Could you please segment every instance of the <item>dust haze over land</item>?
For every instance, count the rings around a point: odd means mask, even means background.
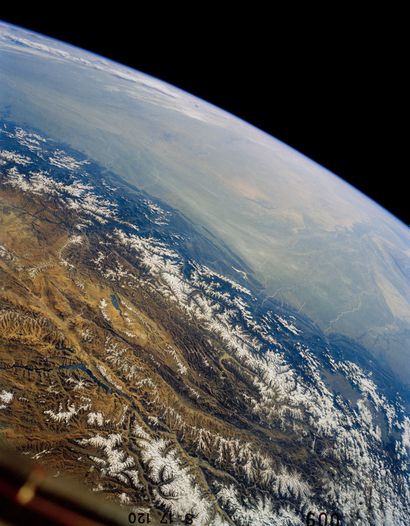
[[[327,332],[339,332],[353,337],[387,360],[403,381],[408,382],[410,362],[409,253],[409,234],[404,226],[362,195],[323,169],[282,144],[243,122],[168,85],[76,49],[35,36],[25,40],[13,37],[11,29],[3,30],[1,61],[2,77],[1,104],[17,122],[36,122],[39,129],[82,151],[135,184],[180,210],[196,223],[207,228],[242,257],[273,297],[295,306],[311,317]]]

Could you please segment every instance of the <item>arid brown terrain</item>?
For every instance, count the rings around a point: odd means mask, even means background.
[[[302,524],[308,512],[332,511],[360,521],[359,500],[375,513],[382,505],[378,491],[359,486],[360,477],[369,476],[378,469],[369,445],[382,438],[380,428],[366,423],[370,401],[394,411],[375,391],[360,368],[339,367],[323,342],[322,351],[328,362],[327,380],[334,379],[357,395],[369,391],[357,413],[348,413],[347,402],[322,379],[323,366],[299,336],[306,333],[305,342],[322,342],[308,321],[257,307],[251,282],[249,290],[244,279],[236,281],[203,263],[206,253],[211,260],[219,248],[194,233],[184,219],[132,189],[125,195],[125,184],[111,174],[94,173],[97,167],[42,142],[36,134],[6,128],[0,179],[0,430],[2,438],[22,453],[42,462],[54,475],[65,474],[86,482],[89,488],[140,512],[172,513],[177,521],[190,516],[196,525],[249,524]],[[295,373],[285,358],[290,349],[298,365]],[[394,492],[394,484],[405,484],[400,477],[388,479],[389,491]],[[174,222],[185,234],[170,229]]]

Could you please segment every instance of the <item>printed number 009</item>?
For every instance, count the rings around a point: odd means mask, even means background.
[[[313,512],[308,512],[306,519],[306,526],[341,526],[339,516],[335,513],[330,514],[330,522],[328,522],[328,514],[324,512],[320,513],[316,522]]]

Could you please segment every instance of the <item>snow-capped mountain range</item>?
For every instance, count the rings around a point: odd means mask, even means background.
[[[68,473],[91,473],[93,489],[115,497],[122,505],[141,510],[152,506],[182,519],[190,513],[198,525],[303,525],[308,512],[338,514],[342,525],[407,525],[410,508],[410,420],[408,414],[408,394],[387,369],[358,344],[338,335],[326,335],[307,317],[265,295],[249,268],[217,239],[171,207],[132,186],[83,155],[35,131],[4,121],[0,133],[0,181],[2,233],[0,241],[1,290],[0,321],[0,424],[18,429],[23,439],[14,439],[17,448],[62,473],[65,458]],[[41,416],[41,439],[28,438],[36,429],[35,421],[21,427],[18,417],[29,407]],[[30,348],[43,349],[42,362],[27,354]],[[21,381],[23,368],[32,376],[33,388]],[[19,240],[17,224],[25,227],[24,241]],[[46,380],[37,371],[41,365],[51,377]],[[19,348],[18,358],[10,358],[10,348]],[[22,243],[32,238],[32,247]]]

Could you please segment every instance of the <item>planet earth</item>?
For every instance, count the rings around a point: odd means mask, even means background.
[[[322,524],[407,526],[410,522],[410,455],[410,236],[407,226],[341,179],[286,145],[232,115],[159,80],[64,43],[6,24],[0,23],[0,441],[43,465],[56,477],[70,476],[128,511],[172,518],[175,524],[256,526]]]

